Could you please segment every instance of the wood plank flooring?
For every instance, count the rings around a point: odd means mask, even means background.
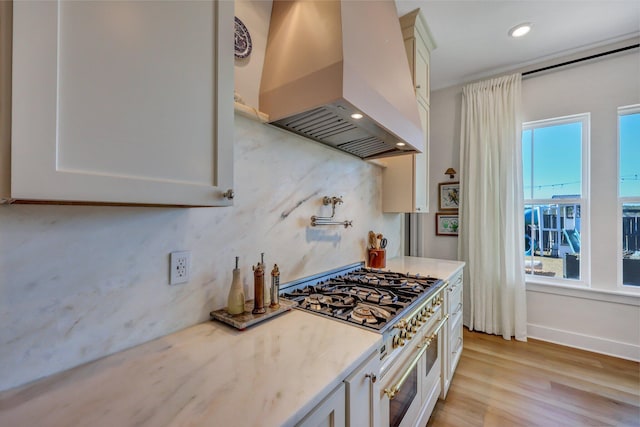
[[[640,367],[639,363],[535,340],[526,342],[506,341],[500,337],[469,331],[464,329],[464,349],[445,402],[441,400],[437,403],[427,427],[457,427],[568,426],[640,426]]]

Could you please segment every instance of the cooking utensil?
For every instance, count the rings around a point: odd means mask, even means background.
[[[386,238],[382,238],[380,242],[380,247],[381,249],[385,249],[387,245],[388,242]]]
[[[376,249],[380,249],[380,243],[383,238],[383,236],[380,232],[376,237],[378,241],[377,241],[376,245]]]
[[[376,237],[376,233],[372,231],[369,231],[368,236],[368,248],[371,249],[376,249],[377,244]]]

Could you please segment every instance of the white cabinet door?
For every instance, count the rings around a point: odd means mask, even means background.
[[[415,202],[414,211],[420,213],[428,213],[429,197],[428,179],[429,175],[429,108],[422,103],[419,99],[418,104],[418,109],[424,132],[425,132],[425,149],[422,153],[414,155],[414,168],[415,168],[413,184],[414,188],[414,198]]]
[[[416,35],[417,41],[416,40],[415,59],[414,61],[415,65],[415,88],[418,99],[429,104],[429,93],[430,89],[429,84],[429,69],[430,55],[425,43],[420,35]]]
[[[418,18],[418,9],[400,18],[408,61],[413,78],[416,92],[416,100],[423,130],[425,137],[423,153],[413,155],[388,158],[381,161],[386,167],[383,171],[382,208],[383,212],[398,213],[427,213],[429,209],[429,151],[430,147],[429,132],[429,48],[430,43],[426,23],[422,23]]]
[[[15,199],[80,202],[215,206],[232,204],[222,195],[232,184],[233,144],[233,2],[223,1],[40,1],[19,1],[13,7],[13,76],[11,197]]]
[[[345,386],[342,382],[335,390],[299,422],[296,426],[299,427],[345,427]]]
[[[428,179],[429,173],[429,141],[428,132],[429,110],[422,102],[418,101],[418,109],[425,133],[425,152],[408,156],[393,157],[382,160],[386,167],[382,171],[383,181],[382,200],[383,212],[409,212],[428,213],[429,197]]]
[[[365,363],[345,380],[346,388],[347,410],[347,427],[375,427],[379,426],[379,422],[380,411],[379,404],[380,400],[379,396],[380,392],[377,374],[380,369],[380,360],[377,350]]]
[[[0,1],[0,205],[3,200],[10,197],[11,143],[11,75],[12,11],[13,2],[7,1]]]

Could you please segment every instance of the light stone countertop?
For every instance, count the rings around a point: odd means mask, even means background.
[[[386,266],[383,270],[389,270],[401,273],[419,274],[424,276],[428,275],[440,279],[446,279],[456,272],[464,267],[465,263],[461,261],[414,257],[405,256],[387,260]]]
[[[134,426],[287,426],[296,423],[378,348],[382,338],[379,334],[330,319],[297,310],[293,310],[241,332],[219,322],[206,322],[21,387],[0,393],[0,426],[64,426],[119,427]],[[464,266],[463,262],[410,257],[401,257],[387,261],[386,269],[401,272],[419,273],[445,279]]]
[[[241,332],[219,322],[207,322],[12,390],[0,393],[0,426],[89,426],[93,427],[160,426],[271,426],[292,425],[298,421],[376,350],[381,340],[379,334],[330,319],[297,310],[293,310]]]

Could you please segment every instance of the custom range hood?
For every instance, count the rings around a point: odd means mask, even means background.
[[[352,1],[310,0],[288,1],[274,0],[260,91],[260,110],[268,114],[270,123],[277,126],[334,147],[364,159],[368,159],[420,152],[424,149],[424,138],[417,107],[414,89],[394,0]]]

